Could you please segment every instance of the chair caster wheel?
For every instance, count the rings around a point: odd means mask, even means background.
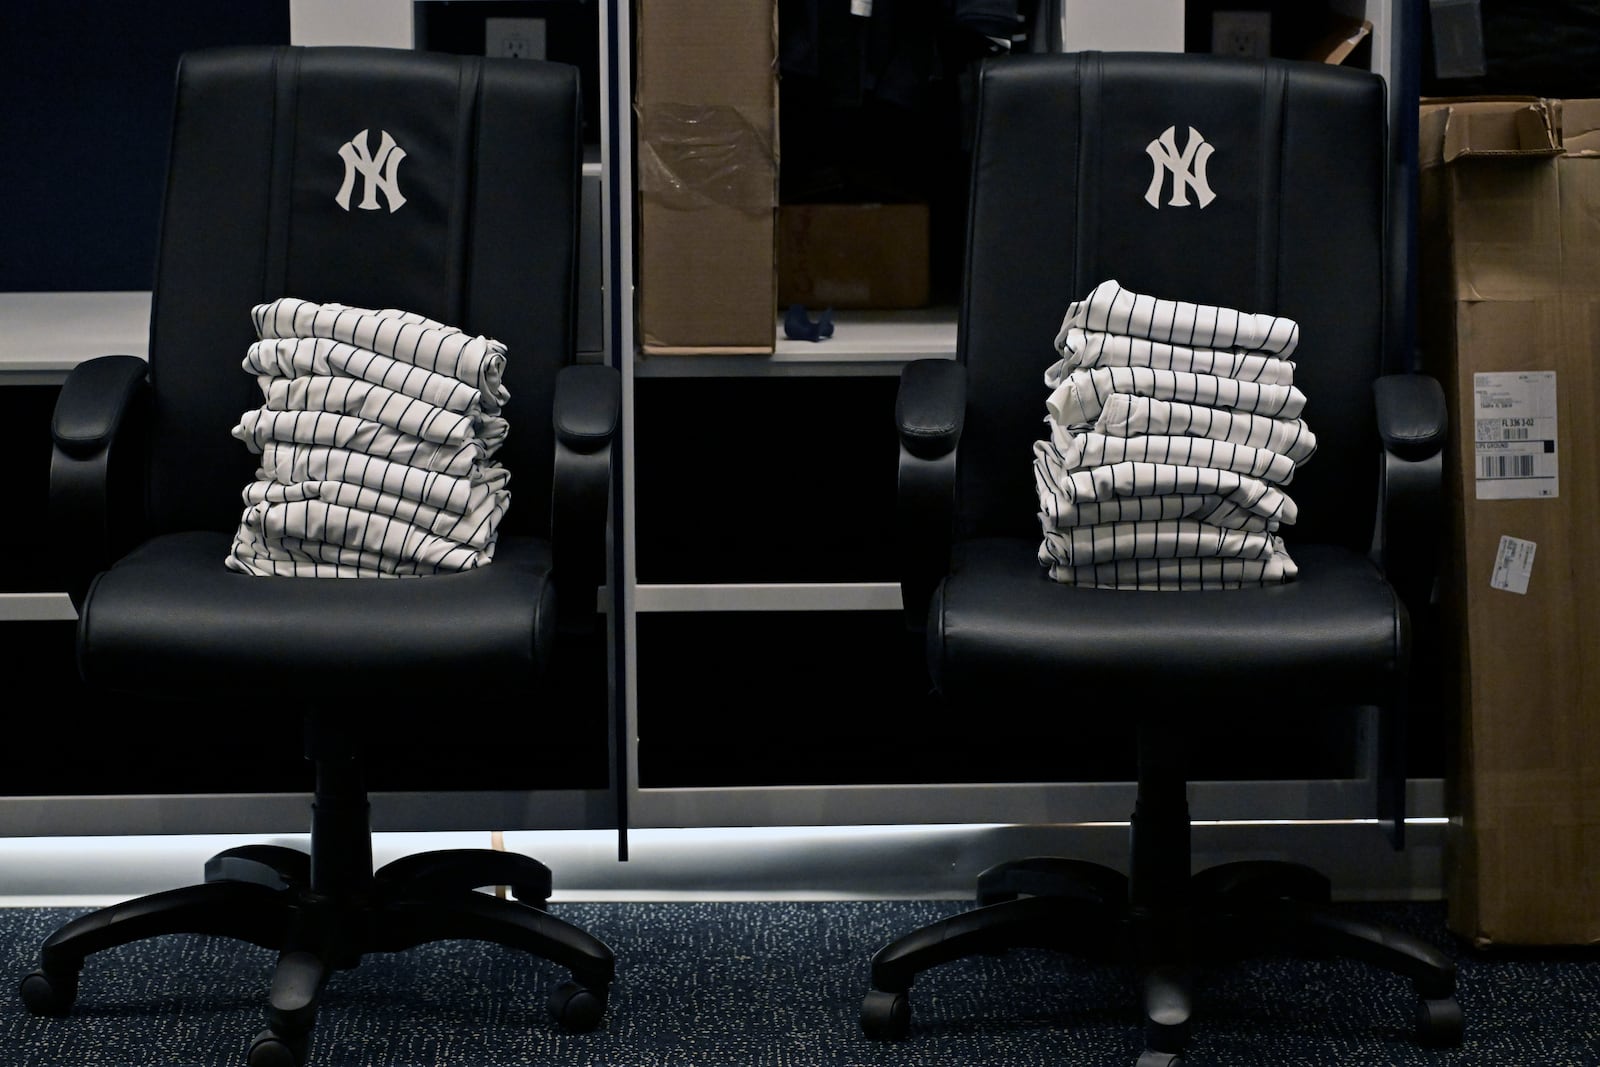
[[[26,1007],[32,1014],[58,1016],[68,1014],[75,1000],[78,984],[78,974],[53,974],[41,969],[32,972],[22,979],[19,989],[20,995]]]
[[[1416,1015],[1418,1041],[1425,1045],[1435,1047],[1453,1047],[1461,1044],[1464,1036],[1464,1017],[1458,1002],[1453,996],[1433,999],[1422,998],[1418,1003]]]
[[[892,993],[872,990],[863,999],[860,1015],[860,1022],[865,1035],[876,1040],[892,1040],[904,1038],[909,1031],[911,1012],[909,1000],[905,993]]]
[[[247,1059],[248,1067],[300,1067],[303,1061],[306,1041],[302,1039],[297,1042],[281,1036],[269,1029],[262,1032],[254,1038],[249,1049]]]
[[[1182,1067],[1182,1058],[1180,1054],[1161,1052],[1153,1050],[1146,1050],[1137,1061],[1136,1067]]]
[[[550,996],[548,1007],[552,1018],[565,1029],[572,1031],[588,1031],[598,1025],[606,1009],[607,995],[604,990],[598,991],[571,980],[559,984]]]

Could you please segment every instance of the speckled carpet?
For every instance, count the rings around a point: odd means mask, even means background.
[[[602,938],[617,954],[618,970],[605,1019],[595,1031],[567,1034],[547,1017],[546,998],[564,970],[497,946],[445,941],[394,955],[375,955],[329,981],[310,1048],[308,1067],[831,1067],[1108,1067],[1133,1064],[1140,1047],[1137,1000],[1126,973],[1046,950],[1023,950],[944,965],[920,975],[912,992],[913,1021],[906,1039],[884,1043],[864,1037],[857,1019],[872,953],[899,934],[970,905],[950,901],[556,903],[551,910]],[[1212,971],[1197,991],[1195,1030],[1183,1067],[1325,1067],[1329,1065],[1439,1065],[1443,1067],[1600,1067],[1600,950],[1476,951],[1445,932],[1442,904],[1345,906],[1421,934],[1456,957],[1467,1038],[1460,1048],[1432,1051],[1411,1043],[1412,998],[1407,982],[1353,961],[1250,960]],[[250,1040],[259,1030],[274,954],[251,945],[196,935],[171,935],[90,957],[72,1014],[61,1018],[32,1017],[22,1005],[14,984],[35,965],[39,942],[76,909],[1,909],[0,1063],[73,1067],[242,1067]]]

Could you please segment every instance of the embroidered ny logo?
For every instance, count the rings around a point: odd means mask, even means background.
[[[1174,127],[1169,126],[1159,138],[1145,146],[1154,166],[1152,178],[1144,198],[1153,207],[1159,209],[1161,192],[1166,174],[1171,172],[1173,187],[1169,206],[1184,207],[1189,205],[1188,192],[1192,187],[1199,205],[1203,210],[1215,197],[1206,178],[1206,168],[1214,149],[1197,130],[1189,126],[1186,146],[1181,153],[1177,149]]]
[[[364,129],[340,147],[339,154],[345,164],[343,182],[336,196],[337,204],[346,211],[350,210],[350,197],[357,174],[364,180],[364,194],[357,206],[365,211],[378,209],[377,193],[381,190],[387,202],[390,214],[396,211],[407,201],[400,191],[397,176],[398,165],[406,156],[405,150],[397,146],[388,131],[382,131],[378,153],[375,158],[368,151],[368,130]]]

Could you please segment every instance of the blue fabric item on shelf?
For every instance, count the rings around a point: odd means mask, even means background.
[[[824,309],[814,322],[808,311],[803,305],[796,304],[789,307],[784,320],[785,336],[791,340],[803,340],[815,342],[831,337],[834,331],[832,308]]]

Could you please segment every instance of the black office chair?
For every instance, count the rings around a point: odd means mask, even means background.
[[[89,359],[68,376],[54,413],[51,500],[65,582],[79,613],[77,655],[81,678],[116,716],[121,693],[155,706],[204,707],[216,726],[300,745],[315,770],[309,852],[266,844],[229,849],[206,864],[205,882],[110,906],[69,922],[43,941],[38,969],[21,981],[21,995],[33,1013],[66,1014],[88,955],[167,932],[238,938],[279,952],[264,1028],[248,1050],[251,1067],[298,1064],[306,1057],[321,992],[333,971],[355,967],[363,956],[445,939],[483,940],[523,950],[570,970],[549,1001],[559,1024],[587,1030],[602,1018],[615,965],[610,949],[547,911],[551,872],[534,858],[488,848],[407,855],[373,872],[365,752],[374,746],[426,766],[443,739],[486,716],[536,724],[581,715],[610,720],[597,590],[604,586],[611,447],[621,405],[615,368],[575,362],[575,282],[582,146],[578,72],[567,65],[364,48],[239,48],[192,52],[179,65],[147,362],[127,355]],[[494,457],[511,475],[492,562],[468,569],[401,578],[251,576],[225,567],[259,459],[230,432],[263,398],[243,359],[256,336],[252,307],[285,297],[371,310],[398,309],[504,343],[507,438]],[[151,726],[206,761],[206,741],[179,733],[175,720]],[[480,890],[509,886],[511,899]],[[562,672],[582,662],[587,678]]]
[[[1423,606],[1430,586],[1444,410],[1436,382],[1391,370],[1389,289],[1388,162],[1385,86],[1376,75],[1322,65],[1206,56],[1080,53],[991,59],[981,73],[958,359],[917,361],[904,368],[895,414],[902,442],[899,487],[906,621],[925,631],[933,687],[950,707],[981,709],[984,729],[1025,722],[1032,737],[1051,725],[1068,747],[1077,721],[1102,738],[1109,722],[1127,721],[1138,764],[1129,874],[1069,858],[1032,857],[985,871],[976,888],[979,907],[904,935],[875,954],[860,1020],[870,1037],[905,1037],[911,1026],[908,992],[917,973],[956,958],[1030,945],[1133,963],[1141,973],[1146,1036],[1140,1067],[1177,1065],[1190,1029],[1193,975],[1216,955],[1288,947],[1360,958],[1413,980],[1423,1041],[1451,1044],[1463,1035],[1451,962],[1417,938],[1329,911],[1330,882],[1307,865],[1241,861],[1191,875],[1186,749],[1220,721],[1236,724],[1252,707],[1263,723],[1322,709],[1380,709],[1379,816],[1397,848],[1402,841],[1409,598]],[[1046,435],[1044,375],[1068,304],[1110,279],[1135,293],[1291,318],[1301,327],[1295,380],[1318,448],[1289,486],[1299,521],[1281,529],[1299,575],[1288,583],[1203,591],[1098,588],[1052,580],[1040,562],[1041,517],[1031,469],[1034,443]]]

